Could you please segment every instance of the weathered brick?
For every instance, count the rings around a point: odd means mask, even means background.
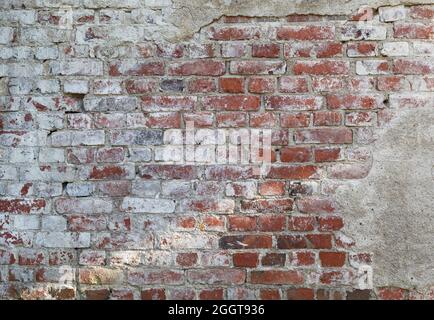
[[[232,61],[230,64],[230,74],[251,75],[264,75],[281,74],[285,73],[286,67],[286,63],[281,61],[259,61],[254,60],[250,61]]]
[[[335,35],[335,31],[333,26],[309,25],[305,26],[300,26],[282,27],[277,29],[277,39],[282,40],[302,40],[300,41],[306,40],[310,41],[315,40],[320,40],[333,39]]]
[[[194,75],[199,76],[219,76],[225,73],[225,66],[224,62],[215,60],[197,60],[199,61],[184,62],[174,63],[170,65],[168,71],[169,75],[182,76]]]
[[[335,144],[352,143],[353,137],[352,131],[347,128],[325,128],[321,129],[315,129],[297,130],[295,135],[295,139],[296,143],[311,143],[318,144],[331,143]]]
[[[156,213],[170,213],[174,212],[175,208],[175,201],[171,200],[159,199],[151,199],[137,198],[125,197],[120,207],[122,211],[131,212]]]
[[[344,74],[344,75],[349,73],[349,63],[344,61],[328,60],[323,61],[299,61],[294,64],[293,69],[294,74],[299,75],[305,74],[316,75],[337,75]]]
[[[117,62],[111,63],[109,66],[109,76],[143,76],[160,75],[164,75],[164,64],[161,62],[139,62],[132,60],[125,60]]]

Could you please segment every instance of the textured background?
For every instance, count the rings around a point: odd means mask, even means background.
[[[81,0],[0,0],[0,299],[424,299],[433,298],[434,271],[433,172],[434,156],[434,2],[426,1],[370,1],[279,1]],[[177,156],[176,138],[188,121],[194,121],[201,150],[209,149],[217,128],[263,128],[272,130],[272,167],[265,177],[255,176],[252,165],[198,164],[169,164],[163,159],[166,152]]]

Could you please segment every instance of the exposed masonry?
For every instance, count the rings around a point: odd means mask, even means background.
[[[336,16],[309,3],[290,8],[295,12],[285,16],[277,12],[281,2],[265,13],[271,17],[233,16],[231,4],[217,15],[218,2],[202,10],[214,10],[211,19],[187,32],[177,24],[179,1],[97,0],[69,1],[13,0],[0,3],[0,134],[0,298],[5,299],[381,299],[432,298],[431,281],[405,286],[399,281],[376,280],[375,247],[358,246],[351,234],[356,218],[346,219],[342,198],[335,196],[339,185],[356,185],[369,175],[373,162],[372,148],[376,133],[387,128],[398,115],[434,105],[434,4],[404,6],[395,1],[391,7],[382,1],[367,1],[361,8],[345,5]],[[193,121],[199,133],[198,146],[205,146],[219,128],[255,128],[272,130],[272,165],[266,176],[257,176],[252,165],[200,164],[169,164],[159,156],[173,142],[174,130],[184,130],[187,121]],[[250,16],[255,14],[238,4],[240,12]],[[192,18],[202,12],[197,7]],[[173,31],[174,38],[163,36]]]

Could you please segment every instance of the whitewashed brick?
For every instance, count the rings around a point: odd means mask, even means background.
[[[65,153],[64,149],[58,148],[41,148],[39,152],[39,161],[43,163],[44,162],[49,162],[47,163],[54,162],[64,162],[65,158],[64,153]]]
[[[11,42],[12,42],[14,35],[14,29],[10,27],[0,27],[0,44],[8,44]]]
[[[145,213],[173,213],[175,209],[175,200],[159,199],[149,199],[139,198],[125,197],[120,207],[122,211],[130,212]]]
[[[380,20],[384,22],[391,22],[405,19],[406,15],[406,10],[404,6],[400,5],[401,6],[387,7],[381,7],[379,8],[379,12]]]
[[[81,94],[85,94],[89,92],[89,90],[88,81],[84,80],[68,80],[64,82],[64,92],[66,93]]]
[[[67,221],[65,217],[61,216],[43,216],[42,219],[42,225],[41,230],[46,231],[62,231],[66,230],[67,226]]]
[[[384,42],[382,46],[381,53],[382,55],[387,56],[405,56],[409,55],[409,44],[406,42]]]

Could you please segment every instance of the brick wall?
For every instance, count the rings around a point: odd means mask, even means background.
[[[0,293],[1,299],[310,299],[401,298],[416,297],[408,288],[371,286],[372,253],[356,251],[354,241],[343,232],[346,221],[333,193],[341,181],[367,177],[372,163],[371,145],[376,128],[385,126],[401,109],[433,104],[434,75],[434,6],[363,8],[350,16],[294,15],[277,18],[233,17],[224,16],[198,31],[191,39],[177,42],[147,41],[155,26],[163,24],[160,9],[139,8],[139,1],[86,1],[78,8],[35,5],[35,1],[9,1],[0,13]],[[266,129],[272,131],[271,150],[272,165],[265,175],[257,175],[250,164],[187,163],[178,140],[185,133],[187,122],[194,122],[198,154],[211,150],[217,129]]]

